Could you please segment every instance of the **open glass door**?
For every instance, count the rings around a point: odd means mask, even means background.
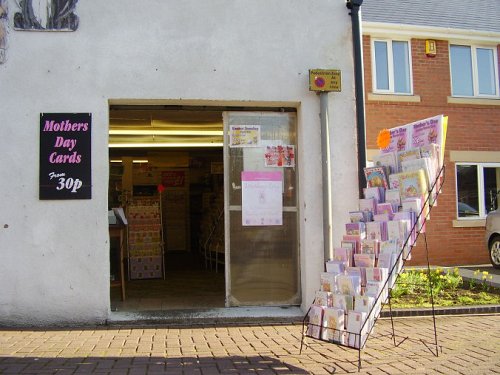
[[[226,306],[273,305],[295,305],[301,302],[300,291],[297,202],[297,177],[296,158],[297,146],[296,113],[254,112],[224,112],[224,132],[226,139],[224,143],[225,171],[225,193],[226,301]]]

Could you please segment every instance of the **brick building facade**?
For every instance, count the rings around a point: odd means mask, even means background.
[[[367,0],[363,6],[363,41],[366,117],[366,139],[369,159],[376,151],[376,138],[380,130],[412,122],[440,114],[448,115],[448,130],[445,155],[445,182],[437,206],[432,209],[431,219],[427,228],[427,239],[430,263],[436,265],[461,265],[490,263],[484,239],[484,217],[499,201],[494,202],[489,196],[500,189],[500,98],[498,88],[499,73],[498,56],[500,52],[500,26],[495,26],[491,18],[500,11],[500,4],[492,2],[493,12],[480,14],[473,9],[475,1],[469,1],[470,13],[465,13],[463,17],[477,18],[474,28],[465,22],[461,25],[452,17],[454,12],[465,12],[464,4],[457,5],[448,19],[436,17],[417,17],[430,11],[425,7],[434,2],[407,1],[410,5],[405,10],[403,5],[384,12],[394,1],[385,0],[379,1]],[[399,90],[374,81],[384,79],[384,74],[380,75],[376,62],[380,57],[380,51],[388,51],[388,76],[392,71],[394,82],[399,79],[394,72],[401,68],[401,61],[390,61],[391,53],[396,56],[398,46],[393,41],[401,41],[407,48],[408,65],[407,80],[410,86]],[[471,52],[472,58],[471,71],[473,75],[481,77],[472,85],[476,88],[472,95],[454,92],[462,77],[453,73],[451,53]],[[413,253],[412,265],[426,264],[425,239],[421,236]],[[490,91],[485,96],[480,89],[485,75],[491,79]],[[426,54],[426,41],[435,42],[435,55]],[[488,62],[493,68],[485,72],[485,65],[480,62],[486,52]],[[477,172],[477,194],[471,192],[475,189],[467,187],[473,182]],[[474,212],[464,212],[462,207],[474,207]],[[375,54],[375,41],[381,41],[377,45],[379,55]],[[414,16],[405,18],[401,12]],[[454,57],[454,65],[459,58]],[[462,173],[470,177],[462,177]]]

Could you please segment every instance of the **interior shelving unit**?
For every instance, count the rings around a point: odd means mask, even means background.
[[[160,197],[151,197],[134,197],[129,200],[127,210],[127,215],[129,224],[127,228],[128,240],[128,262],[129,280],[142,279],[156,279],[165,277],[164,256],[164,247],[162,223],[161,201]]]
[[[426,234],[422,229],[425,225],[430,212],[439,194],[444,183],[445,169],[444,164],[439,171],[429,190],[421,210],[416,217],[416,219],[406,239],[397,255],[397,260],[393,266],[388,271],[388,276],[385,281],[381,290],[374,302],[358,332],[351,332],[347,330],[340,330],[327,327],[310,322],[309,317],[310,307],[303,319],[303,325],[300,352],[301,354],[306,337],[307,337],[341,346],[347,347],[358,350],[358,372],[361,368],[361,352],[372,332],[376,322],[380,315],[381,311],[386,304],[389,308],[392,332],[391,337],[395,346],[399,346],[410,337],[403,337],[399,343],[395,341],[399,336],[395,335],[394,323],[391,304],[391,293],[394,286],[400,273],[403,269],[413,246],[420,235],[423,235],[425,251],[427,262],[427,268],[433,324],[434,334],[434,342],[430,343],[420,339],[418,341],[425,345],[432,353],[436,358],[439,354],[439,349],[436,325],[432,279],[430,276],[430,267]],[[317,331],[326,330],[330,331],[329,337],[333,337],[335,341],[329,341],[319,337],[314,337],[308,334],[313,326]],[[404,251],[408,245],[409,251]],[[347,312],[344,318],[347,319]]]
[[[220,194],[213,197],[213,201],[210,206],[205,215],[202,222],[203,228],[200,239],[200,244],[202,253],[205,260],[205,267],[211,269],[215,268],[215,271],[218,272],[219,266],[223,266],[225,261],[224,223],[224,217],[223,196]]]

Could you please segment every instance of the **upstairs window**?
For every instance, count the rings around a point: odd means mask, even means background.
[[[412,94],[411,73],[411,61],[408,41],[382,40],[373,40],[372,48],[373,54],[372,58],[373,66],[373,91],[377,93],[400,94]]]
[[[498,81],[497,54],[494,48],[481,47],[462,45],[450,45],[450,60],[451,70],[452,92],[452,96],[473,97],[498,97]]]

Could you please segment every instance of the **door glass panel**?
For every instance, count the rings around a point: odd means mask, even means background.
[[[229,220],[226,245],[229,249],[227,263],[229,265],[227,294],[228,304],[232,306],[257,305],[292,305],[300,303],[300,292],[297,209],[296,204],[297,194],[296,167],[265,167],[266,145],[293,145],[295,162],[297,153],[296,118],[295,113],[228,112],[224,113],[225,134],[229,134],[230,125],[259,125],[261,133],[261,147],[226,147],[226,161],[228,166],[226,177],[227,190],[226,212]],[[251,226],[242,226],[242,185],[241,174],[242,172],[257,171],[265,172],[280,171],[283,176],[283,225]]]

